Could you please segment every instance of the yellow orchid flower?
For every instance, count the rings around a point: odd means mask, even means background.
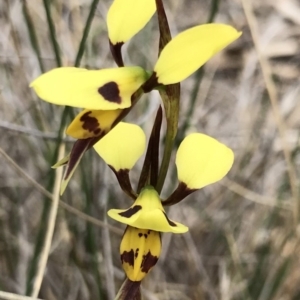
[[[144,92],[148,92],[162,84],[166,85],[179,82],[191,74],[215,54],[239,37],[242,34],[230,26],[221,24],[207,24],[194,27],[181,33],[168,43],[161,52],[152,74],[149,79],[149,73],[140,67],[124,67],[120,50],[121,45],[142,29],[152,16],[156,10],[155,0],[126,0],[115,0],[109,10],[107,18],[109,37],[112,54],[120,68],[96,70],[88,70],[81,68],[65,67],[54,69],[42,75],[33,81],[30,85],[41,99],[54,104],[84,108],[71,123],[67,129],[67,134],[79,140],[87,139],[86,141],[77,143],[72,150],[70,156],[57,163],[56,167],[67,163],[67,168],[63,182],[63,191],[84,153],[106,134],[129,112],[130,108]],[[132,197],[135,193],[130,193]]]
[[[163,208],[158,194],[154,188],[150,186],[148,186],[143,189],[135,202],[129,209],[123,210],[112,209],[108,211],[108,215],[112,218],[122,223],[129,225],[124,234],[120,247],[120,254],[123,268],[128,278],[132,281],[141,281],[156,263],[158,260],[161,250],[161,243],[160,232],[164,232],[183,233],[188,231],[187,227],[177,222],[170,220],[167,216]]]
[[[154,188],[150,186],[146,186],[141,192],[139,196],[132,206],[128,209],[122,210],[116,209],[112,209],[108,211],[108,215],[112,218],[124,224],[126,224],[136,228],[152,230],[162,232],[183,233],[188,231],[188,228],[182,224],[171,220],[167,217],[158,194]]]

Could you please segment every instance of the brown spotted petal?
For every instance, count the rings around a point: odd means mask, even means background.
[[[141,192],[139,196],[132,206],[128,209],[122,210],[114,209],[108,210],[108,215],[112,218],[122,223],[141,229],[147,229],[162,232],[183,233],[188,231],[188,228],[184,225],[180,223],[170,220],[167,216],[164,210],[160,199],[158,194],[155,189],[151,186],[146,186]]]
[[[151,269],[157,262],[161,251],[161,242],[160,233],[152,230],[135,228],[135,227],[128,226],[124,234],[120,247],[120,252],[122,264],[124,270],[128,278],[132,281],[141,281],[147,274]]]
[[[93,110],[85,109],[79,113],[72,122],[66,130],[66,134],[76,139],[85,139],[95,137],[99,137],[103,136],[110,131],[117,119],[120,115],[123,110],[119,109],[113,110]]]
[[[96,70],[89,70],[81,68],[67,67],[60,67],[43,74],[33,81],[30,85],[41,99],[48,102],[59,105],[64,105],[89,109],[94,110],[111,110],[127,108],[131,106],[131,97],[146,80],[148,76],[146,72],[141,67],[126,67],[106,69]]]

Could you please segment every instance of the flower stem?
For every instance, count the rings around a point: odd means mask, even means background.
[[[141,296],[140,286],[141,282],[140,281],[136,282],[134,282],[130,280],[127,278],[122,285],[116,297],[115,296],[115,300],[140,300],[142,299]]]
[[[166,91],[160,91],[161,96],[164,104],[165,112],[167,123],[167,129],[166,136],[165,145],[162,162],[161,164],[156,187],[157,192],[160,193],[162,189],[168,170],[170,160],[177,132],[178,124],[179,111],[180,89],[180,84],[170,85],[166,86]]]

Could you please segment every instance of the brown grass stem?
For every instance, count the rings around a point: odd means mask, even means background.
[[[54,231],[59,204],[60,186],[63,174],[62,168],[58,168],[55,172],[55,179],[53,192],[52,203],[49,214],[47,223],[47,228],[42,250],[40,254],[36,276],[34,280],[31,296],[36,298],[38,296],[44,276],[48,259],[49,258]],[[59,151],[58,158],[61,159],[65,154],[65,145],[63,142],[60,146]]]
[[[53,198],[53,194],[48,191],[30,176],[21,168],[18,165],[0,146],[0,153],[6,160],[14,169],[17,173],[44,196],[52,200]],[[105,223],[100,220],[99,220],[84,213],[68,204],[61,200],[60,199],[59,204],[63,209],[64,209],[70,213],[71,213],[86,221],[91,223],[99,227],[106,228],[112,232],[117,233],[115,234],[121,235],[123,234],[123,230]]]
[[[280,107],[279,109],[277,90],[273,80],[272,79],[272,70],[270,65],[268,61],[261,51],[259,43],[258,29],[256,19],[254,15],[251,1],[246,0],[242,0],[242,3],[245,14],[250,30],[255,48],[261,68],[267,92],[269,96],[276,124],[278,129],[282,144],[283,152],[286,161],[287,167],[288,176],[290,181],[291,191],[294,203],[293,216],[294,225],[296,226],[298,222],[299,213],[298,192],[298,182],[296,172],[293,165],[290,151],[287,145],[286,134],[286,126],[280,112]]]

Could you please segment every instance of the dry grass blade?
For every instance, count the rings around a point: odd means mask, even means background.
[[[0,299],[5,300],[43,300],[39,298],[27,297],[29,296],[24,296],[17,294],[10,293],[6,292],[0,291]]]
[[[299,214],[298,183],[296,172],[291,159],[291,154],[287,143],[286,136],[286,126],[281,115],[279,107],[276,87],[272,79],[272,73],[270,65],[268,61],[264,56],[260,48],[258,34],[258,29],[253,11],[251,0],[242,0],[244,10],[251,33],[255,49],[258,57],[262,72],[265,84],[271,103],[276,124],[278,129],[282,144],[284,156],[287,164],[288,173],[293,199],[294,207],[293,209],[294,225],[297,226]]]
[[[257,203],[260,204],[273,207],[277,207],[288,211],[292,211],[292,206],[288,204],[290,203],[284,203],[276,202],[276,199],[274,199],[270,197],[263,196],[254,192],[235,182],[227,178],[224,178],[221,183],[221,184],[225,186],[230,190],[236,193],[249,200]]]
[[[41,286],[46,268],[47,263],[50,252],[53,235],[55,226],[58,209],[59,203],[59,198],[60,186],[63,174],[62,168],[58,168],[55,172],[56,172],[55,177],[54,189],[53,194],[52,203],[49,214],[47,225],[47,229],[44,241],[43,246],[39,259],[38,268],[35,279],[34,278],[33,288],[31,296],[35,298],[38,296]],[[60,147],[59,152],[58,159],[64,157],[65,153],[65,145],[63,142]]]
[[[60,200],[59,205],[67,211],[77,216],[82,219],[95,225],[100,227],[107,228],[111,231],[119,235],[123,235],[123,231],[118,228],[105,223],[100,220],[94,218],[84,213],[79,210]],[[15,163],[13,159],[0,147],[0,153],[6,160],[20,175],[22,177],[30,184],[34,187],[42,194],[48,198],[53,200],[53,194],[48,191],[42,186],[38,183],[23,170],[19,167],[17,163]]]

